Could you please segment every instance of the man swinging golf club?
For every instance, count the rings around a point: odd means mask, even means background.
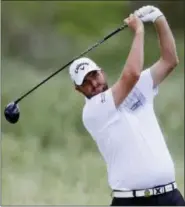
[[[140,205],[155,206],[169,205],[176,206],[185,205],[184,199],[178,189],[175,179],[175,171],[173,162],[162,133],[157,121],[153,107],[154,98],[158,93],[158,86],[178,64],[178,60],[175,43],[171,30],[164,15],[158,8],[151,6],[145,6],[136,11],[127,18],[124,21],[133,32],[134,36],[131,48],[123,69],[121,76],[113,86],[109,87],[106,81],[105,72],[94,62],[88,58],[84,57],[77,59],[70,65],[69,72],[76,89],[85,96],[86,103],[83,109],[83,122],[85,127],[96,143],[107,165],[108,177],[109,184],[112,190],[112,206],[136,206]],[[157,62],[150,67],[143,71],[144,57],[144,27],[143,22],[153,22],[155,26],[159,39],[161,56]]]

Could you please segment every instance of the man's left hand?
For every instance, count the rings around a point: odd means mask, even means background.
[[[163,13],[157,8],[153,6],[144,6],[134,12],[134,14],[140,18],[143,22],[152,22],[154,23],[158,17],[163,16]]]

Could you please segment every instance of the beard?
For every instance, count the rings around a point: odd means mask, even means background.
[[[98,94],[106,91],[107,89],[108,91],[108,84],[107,83],[103,85],[102,90],[101,90],[96,93],[95,91],[94,93],[89,95],[85,94],[83,94],[87,97],[86,98],[90,99],[94,96],[98,95]],[[96,88],[93,90],[96,91]],[[99,85],[97,88],[100,87]]]

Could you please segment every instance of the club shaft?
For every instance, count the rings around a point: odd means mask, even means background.
[[[24,94],[19,98],[14,101],[15,103],[16,104],[22,100],[24,98],[35,90],[46,82],[61,71],[68,66],[75,60],[79,58],[95,48],[111,37],[122,30],[128,25],[124,24],[106,36],[100,41],[95,44],[86,50],[78,56],[74,58],[69,62],[55,72],[53,73],[41,82],[26,93]]]

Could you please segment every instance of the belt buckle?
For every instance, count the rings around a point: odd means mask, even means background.
[[[146,189],[144,192],[144,196],[147,197],[151,196],[150,190]]]

